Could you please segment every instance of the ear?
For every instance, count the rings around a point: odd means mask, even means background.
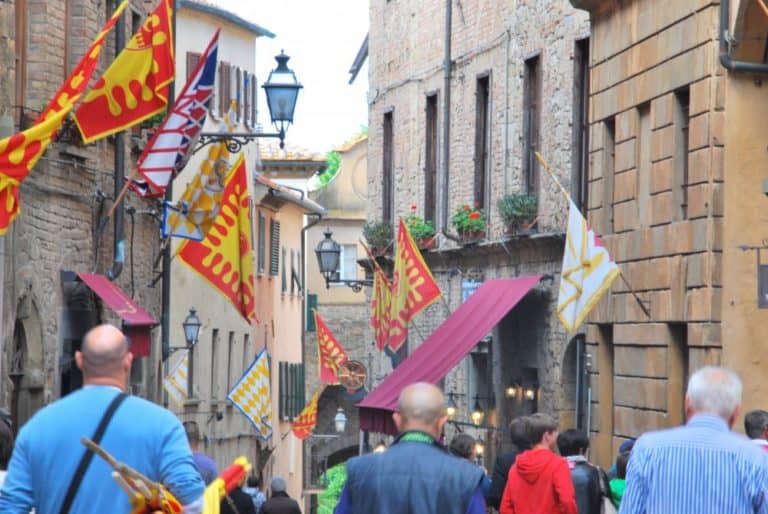
[[[128,352],[127,352],[124,358],[124,368],[126,372],[130,372],[133,360],[133,355],[130,351]]]
[[[394,412],[392,416],[393,416],[393,420],[397,428],[398,432],[402,432],[403,430],[404,422],[403,418],[399,412]]]
[[[83,369],[83,362],[84,358],[82,352],[76,350],[75,355],[75,361],[78,368],[82,371]]]
[[[730,416],[727,421],[729,428],[732,429],[741,413],[741,405],[738,405]]]
[[[443,430],[443,428],[448,419],[448,415],[444,415],[438,419],[437,424],[437,434],[441,434]]]
[[[685,409],[685,414],[686,420],[690,420],[690,419],[693,415],[693,410],[691,404],[690,399],[688,395],[687,396],[686,394],[684,403]]]

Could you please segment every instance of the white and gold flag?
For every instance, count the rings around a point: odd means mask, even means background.
[[[230,391],[227,398],[245,415],[259,433],[263,440],[269,440],[272,436],[272,406],[270,388],[269,359],[266,350],[262,350],[257,356],[234,387]]]
[[[188,351],[185,351],[183,355],[179,360],[172,368],[163,380],[163,387],[168,394],[170,399],[178,406],[182,406],[187,397],[188,363]]]
[[[598,237],[590,227],[572,200],[568,197],[569,207],[569,214],[557,309],[558,316],[565,327],[571,333],[575,331],[619,274],[619,268],[613,261]]]

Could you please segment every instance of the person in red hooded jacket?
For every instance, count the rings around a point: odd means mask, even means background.
[[[554,452],[558,434],[556,422],[549,416],[538,413],[529,417],[529,430],[530,440],[534,442],[534,446],[517,457],[514,465],[510,470],[500,507],[500,514],[578,514],[574,488],[567,461]]]

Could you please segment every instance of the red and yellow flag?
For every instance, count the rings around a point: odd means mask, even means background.
[[[166,109],[168,102],[168,86],[174,79],[174,57],[172,23],[172,0],[162,0],[106,71],[77,110],[74,117],[84,141],[89,143],[132,126]]]
[[[244,155],[241,153],[226,181],[219,213],[210,230],[203,241],[185,241],[181,246],[178,253],[179,257],[199,275],[228,299],[248,322],[256,320],[255,310],[254,281],[251,241],[251,228],[248,186]]]
[[[98,64],[99,56],[108,32],[116,23],[120,15],[128,3],[124,0],[106,23],[81,60],[51,100],[31,128],[0,141],[0,235],[5,234],[11,223],[20,213],[18,190],[21,183],[28,175],[53,139],[67,116],[87,86],[94,71]]]
[[[298,439],[303,440],[310,436],[317,423],[318,413],[318,405],[319,397],[325,386],[321,386],[313,395],[308,403],[296,419],[292,422],[292,430],[294,434]]]
[[[374,339],[377,349],[381,351],[386,347],[388,342],[392,296],[392,288],[391,283],[367,247],[363,245],[367,253],[370,260],[374,266],[374,273],[373,292],[371,302],[371,308],[370,325],[374,332]]]
[[[391,307],[389,323],[389,338],[388,345],[394,353],[406,342],[408,331],[408,324],[413,317],[440,297],[441,293],[439,288],[407,228],[406,224],[401,220],[399,225],[393,277]]]
[[[338,371],[340,367],[349,360],[347,353],[330,330],[317,311],[314,311],[315,316],[319,358],[320,379],[322,383],[329,384],[339,384]]]

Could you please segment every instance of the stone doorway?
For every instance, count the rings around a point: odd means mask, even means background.
[[[19,428],[44,404],[44,392],[45,378],[43,370],[43,359],[44,355],[42,329],[36,308],[28,297],[20,302],[14,327],[12,345],[8,354],[8,363],[9,377],[13,385],[11,396],[11,413],[14,432],[18,433]]]

